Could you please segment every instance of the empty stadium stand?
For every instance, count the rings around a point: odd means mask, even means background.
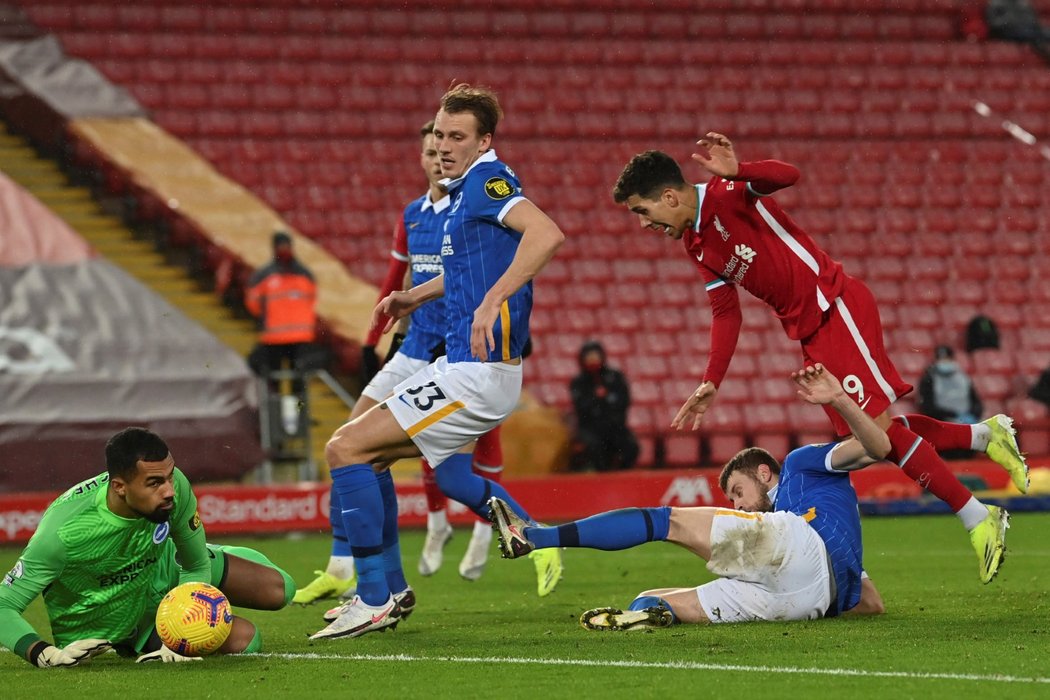
[[[951,0],[756,0],[695,3],[673,0],[651,7],[621,0],[495,5],[477,0],[459,2],[228,2],[218,6],[151,0],[131,4],[101,0],[20,0],[25,11],[39,26],[58,35],[68,52],[91,61],[113,81],[127,87],[162,127],[176,134],[370,282],[377,283],[385,271],[390,231],[403,203],[422,191],[414,136],[452,80],[496,87],[507,111],[495,147],[522,177],[528,195],[560,222],[569,240],[537,282],[533,354],[525,385],[544,401],[566,410],[577,349],[586,338],[599,338],[633,383],[635,404],[630,421],[644,439],[642,463],[693,464],[698,454],[717,462],[752,438],[778,449],[831,435],[820,410],[799,405],[785,375],[800,362],[799,352],[762,304],[745,299],[745,331],[717,404],[699,435],[669,434],[669,418],[699,381],[705,362],[710,315],[699,279],[677,245],[643,229],[608,196],[622,165],[635,152],[659,147],[687,162],[693,141],[707,129],[731,134],[743,159],[780,158],[799,165],[804,179],[777,199],[852,274],[868,281],[882,308],[888,347],[907,381],[916,381],[935,344],[961,345],[961,332],[968,318],[983,312],[999,322],[1003,347],[968,357],[989,411],[1009,410],[1021,420],[1023,448],[1050,455],[1050,422],[1045,408],[1024,398],[1024,390],[1050,361],[1050,285],[1041,274],[1050,262],[1050,69],[1023,45],[967,42],[957,32],[958,3]],[[1007,118],[1029,132],[1031,145],[1003,130]]]

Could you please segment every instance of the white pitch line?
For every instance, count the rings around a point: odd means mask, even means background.
[[[419,656],[407,654],[382,655],[364,654],[269,653],[241,655],[263,658],[271,658],[289,660],[329,660],[395,662],[441,662],[471,664],[504,664],[550,666],[567,666],[609,668],[626,668],[717,671],[832,676],[987,682],[1033,684],[1050,684],[1050,677],[1025,677],[1005,675],[991,675],[895,671],[877,671],[861,669],[782,667],[703,663],[688,661],[653,662],[631,661],[610,661],[581,659],[439,656]]]

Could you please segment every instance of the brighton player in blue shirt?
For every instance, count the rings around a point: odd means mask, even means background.
[[[546,214],[524,196],[517,176],[490,148],[502,111],[495,95],[487,89],[460,84],[443,95],[433,131],[451,204],[443,226],[441,256],[444,273],[410,290],[393,292],[375,308],[373,323],[387,316],[386,330],[426,302],[444,296],[447,320],[446,355],[394,387],[392,396],[337,430],[325,449],[358,577],[357,594],[339,617],[312,638],[353,637],[394,626],[401,620],[397,594],[409,589],[400,562],[397,527],[397,500],[387,469],[393,460],[423,455],[435,467],[438,484],[444,493],[487,518],[490,498],[497,495],[527,523],[532,520],[501,486],[472,473],[472,443],[507,418],[519,400],[522,377],[522,351],[529,336],[528,322],[532,304],[532,278],[541,271],[564,240],[564,234]],[[549,561],[552,581],[561,575],[560,553]]]
[[[589,629],[614,630],[669,626],[675,622],[704,623],[813,619],[844,614],[879,614],[884,610],[878,591],[863,571],[861,533],[857,499],[847,472],[883,459],[891,447],[885,432],[848,397],[837,379],[818,364],[792,374],[802,397],[810,403],[832,406],[847,422],[854,436],[842,442],[802,447],[787,456],[782,469],[767,451],[751,447],[737,454],[722,470],[720,485],[737,510],[707,507],[693,508],[664,507],[616,510],[557,527],[535,527],[523,522],[495,498],[491,505],[504,556],[513,558],[538,548],[576,546],[615,551],[651,541],[669,541],[684,547],[708,562],[707,569],[720,577],[699,587],[655,589],[641,593],[627,609],[600,608],[584,612],[580,622]]]

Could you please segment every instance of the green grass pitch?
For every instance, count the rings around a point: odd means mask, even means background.
[[[194,664],[137,666],[110,653],[79,669],[35,670],[9,652],[0,653],[0,684],[20,698],[126,697],[167,698],[454,698],[486,696],[500,699],[582,697],[622,698],[729,697],[1050,697],[1050,542],[1050,514],[1019,514],[1013,517],[1006,562],[998,578],[986,587],[977,580],[976,558],[958,521],[950,516],[865,519],[866,564],[888,607],[881,618],[698,627],[627,633],[588,633],[576,623],[581,610],[604,605],[626,605],[636,593],[649,587],[697,584],[710,578],[701,561],[668,544],[651,544],[624,552],[566,551],[566,575],[555,594],[538,599],[530,561],[502,561],[495,552],[483,577],[475,584],[459,579],[456,568],[470,534],[462,527],[447,549],[445,568],[429,579],[415,574],[422,533],[403,533],[403,556],[420,601],[413,616],[395,631],[342,640],[311,642],[306,637],[321,627],[323,606],[293,607],[277,612],[243,612],[263,630],[265,654],[254,657],[213,657]],[[327,561],[328,539],[319,535],[295,539],[236,539],[236,543],[263,550],[302,583]],[[45,636],[48,632],[43,606],[38,599],[26,615]],[[20,550],[0,548],[0,571],[9,569]]]

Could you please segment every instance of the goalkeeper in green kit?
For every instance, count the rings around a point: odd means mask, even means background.
[[[296,592],[292,578],[258,552],[246,548],[208,545],[197,511],[197,502],[186,476],[179,470],[162,438],[143,428],[127,428],[109,439],[105,451],[107,472],[77,484],[50,504],[19,560],[0,582],[0,643],[40,668],[75,666],[111,648],[140,662],[156,660],[165,662],[199,660],[179,655],[163,646],[153,627],[159,601],[172,587],[185,582],[207,582],[221,589],[233,606],[270,610],[282,609]],[[232,632],[218,653],[254,652],[260,650],[260,636],[253,623],[235,615]],[[55,643],[44,641],[20,615],[38,594],[43,596]]]

